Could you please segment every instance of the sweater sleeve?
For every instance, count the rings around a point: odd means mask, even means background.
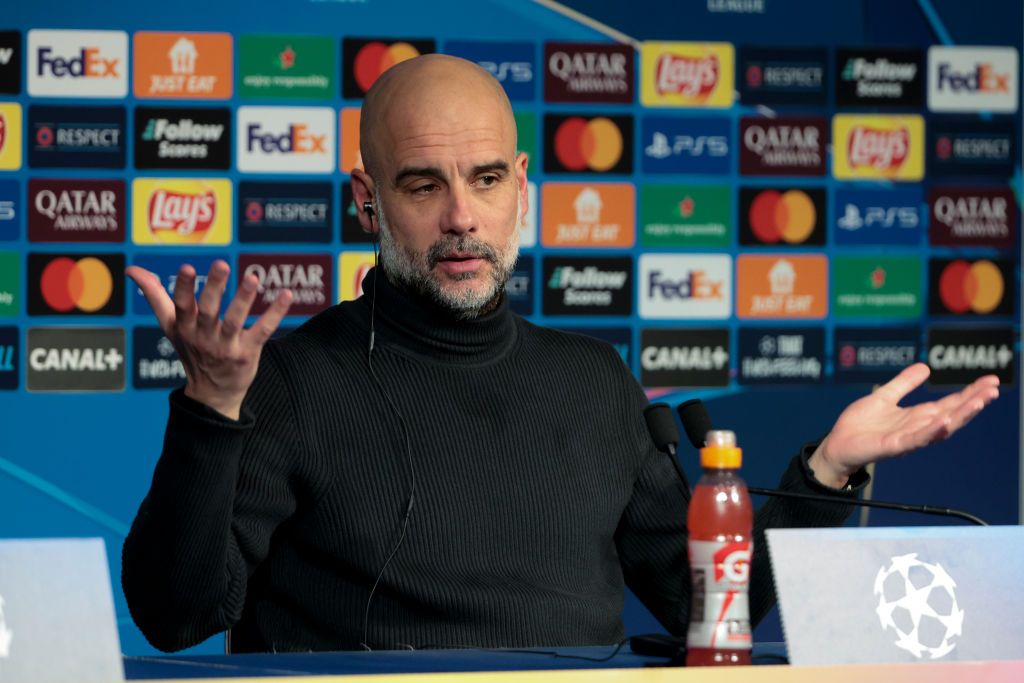
[[[634,491],[620,522],[616,535],[616,543],[627,584],[664,627],[673,635],[685,635],[688,625],[691,588],[687,552],[688,535],[686,525],[689,495],[675,471],[667,455],[657,452],[648,438],[637,443],[648,452],[634,486]],[[754,550],[750,591],[751,624],[757,624],[772,607],[776,599],[765,534],[766,528],[839,526],[847,519],[854,506],[771,498],[756,512],[754,522]],[[839,503],[844,497],[854,498],[867,481],[866,475],[860,476],[851,490],[838,491],[818,483],[805,463],[815,444],[810,444],[792,459],[782,477],[780,488],[796,492],[834,495]]]
[[[284,382],[272,358],[273,349],[266,347],[258,374],[246,397],[240,421],[235,422],[184,395],[180,389],[172,393],[163,449],[150,488],[127,535],[122,554],[122,583],[131,615],[150,643],[165,652],[185,649],[237,623],[244,605],[248,578],[267,553],[272,532],[297,507],[291,481],[297,436]]]

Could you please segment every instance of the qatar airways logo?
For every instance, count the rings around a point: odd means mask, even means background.
[[[721,69],[717,56],[712,54],[699,58],[683,57],[672,54],[662,54],[656,64],[655,81],[658,95],[677,94],[694,98],[705,97],[711,94],[718,83]]]
[[[848,157],[851,168],[870,168],[880,171],[886,171],[898,169],[908,157],[910,145],[910,134],[906,128],[891,130],[877,129],[864,126],[857,126],[851,132],[848,143]]]
[[[210,231],[216,217],[217,205],[216,195],[212,190],[199,194],[192,194],[163,190],[159,190],[153,193],[148,207],[150,228],[155,232],[173,232],[183,236]]]

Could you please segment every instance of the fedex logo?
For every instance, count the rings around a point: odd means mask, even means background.
[[[929,71],[928,76],[928,106],[930,110],[942,112],[962,112],[985,111],[1012,113],[1018,110],[1018,51],[1011,47],[998,47],[984,48],[953,46],[934,46],[928,50]]]
[[[33,30],[28,33],[29,42],[28,89],[30,95],[56,97],[124,97],[127,93],[127,34],[119,31]]]
[[[330,173],[334,171],[336,160],[336,130],[338,126],[334,110],[330,108],[298,107],[244,107],[239,107],[236,150],[238,169],[243,172],[288,173]]]
[[[307,125],[301,124],[289,126],[286,132],[279,135],[264,131],[260,123],[248,125],[247,130],[248,141],[247,148],[250,152],[258,148],[267,153],[326,154],[326,134],[317,134],[311,133]]]
[[[640,316],[647,319],[725,319],[731,315],[732,290],[732,261],[727,255],[642,254],[639,260],[640,280],[643,284],[638,292]]]
[[[952,63],[941,63],[938,69],[938,90],[942,91],[946,86],[954,91],[964,90],[972,92],[995,93],[1009,93],[1009,82],[1010,74],[1005,72],[997,72],[991,63],[985,63],[977,64],[973,70],[966,72],[957,71]]]
[[[36,62],[37,68],[36,76],[42,76],[48,71],[55,77],[60,78],[68,76],[75,78],[118,78],[120,59],[115,57],[109,58],[104,57],[100,48],[94,47],[83,48],[76,56],[67,59],[56,55],[51,47],[40,47],[38,51]]]
[[[659,295],[665,299],[722,299],[723,282],[710,280],[705,272],[701,270],[693,270],[679,279],[672,279],[665,273],[656,270],[650,273],[648,279],[648,297]]]

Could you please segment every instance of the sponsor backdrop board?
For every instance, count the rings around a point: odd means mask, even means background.
[[[162,8],[119,0],[90,8],[87,19],[67,0],[24,4],[0,26],[0,511],[5,536],[104,536],[116,586],[120,543],[149,482],[161,443],[168,391],[182,381],[182,367],[136,288],[121,276],[127,264],[144,265],[172,288],[180,261],[189,261],[203,274],[217,257],[233,266],[229,294],[244,271],[260,278],[260,308],[290,286],[298,296],[287,329],[340,300],[357,298],[373,247],[358,225],[348,175],[361,164],[358,135],[362,97],[387,66],[417,54],[440,51],[472,59],[497,78],[513,102],[520,149],[530,154],[530,209],[520,239],[522,254],[508,287],[512,308],[535,322],[604,339],[659,400],[705,399],[717,425],[735,429],[748,454],[744,474],[750,482],[770,486],[801,443],[819,437],[844,406],[916,359],[929,362],[935,375],[911,400],[938,398],[985,371],[1001,375],[1004,395],[962,434],[921,454],[878,466],[876,496],[966,508],[996,524],[1020,520],[1020,45],[1021,5],[1009,0],[985,0],[982,13],[971,3],[934,0],[927,15],[917,3],[721,2],[564,3],[642,42],[639,49],[536,3],[487,2],[472,14],[454,0],[426,7],[412,2],[178,2],[170,25]],[[120,591],[115,596],[126,654],[152,653],[130,620]],[[632,596],[624,611],[627,633],[659,628]],[[935,520],[871,512],[869,524],[917,524]],[[768,619],[757,639],[780,640],[778,624]],[[971,466],[966,453],[985,453],[986,469]],[[684,448],[683,464],[693,478],[697,460]],[[195,651],[222,651],[217,637]]]

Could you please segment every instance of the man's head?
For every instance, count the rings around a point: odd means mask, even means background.
[[[361,113],[360,143],[364,170],[352,170],[353,191],[357,207],[371,201],[375,208],[376,222],[365,211],[359,215],[364,230],[381,232],[381,264],[390,279],[462,317],[473,317],[492,308],[513,268],[518,250],[518,231],[526,205],[526,155],[516,155],[516,131],[511,106],[499,83],[491,75],[471,62],[444,55],[427,55],[396,65],[384,73],[367,94]]]

